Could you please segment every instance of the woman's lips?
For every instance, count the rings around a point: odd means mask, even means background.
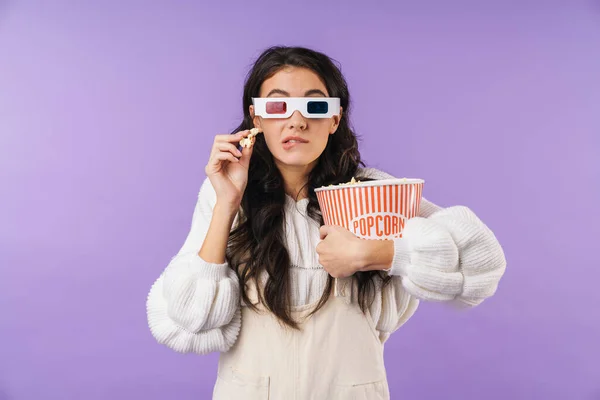
[[[282,145],[285,150],[288,150],[294,148],[299,145],[303,145],[308,143],[288,141],[290,142],[284,142]]]

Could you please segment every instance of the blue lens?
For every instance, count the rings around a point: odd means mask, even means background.
[[[307,104],[307,109],[308,113],[313,114],[327,114],[328,112],[328,103],[323,101],[309,101]]]

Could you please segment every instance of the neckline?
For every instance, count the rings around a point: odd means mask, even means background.
[[[310,198],[306,197],[296,201],[294,198],[286,193],[285,195],[290,201],[294,203],[299,204],[305,201],[308,201],[309,199]]]

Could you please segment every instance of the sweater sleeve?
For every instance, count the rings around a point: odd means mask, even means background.
[[[216,264],[204,261],[198,254],[210,225],[213,210],[216,200],[216,195],[208,177],[202,184],[192,218],[191,228],[182,247],[155,282],[150,289],[146,303],[148,323],[152,334],[157,341],[179,352],[205,354],[215,351],[226,352],[236,342],[241,326],[240,293],[238,280],[235,272],[226,263]],[[236,226],[237,215],[232,226]]]
[[[377,289],[375,298],[369,309],[379,335],[381,343],[385,343],[389,336],[397,330],[403,325],[413,316],[417,309],[419,304],[419,300],[405,289],[402,284],[402,278],[399,276],[392,276],[391,281],[385,287],[381,289],[382,281],[376,280]]]
[[[406,291],[419,299],[433,301],[451,301],[455,304],[463,306],[475,306],[494,294],[506,267],[506,259],[502,248],[492,231],[468,207],[460,206],[441,208],[423,198],[418,217],[407,220],[402,238],[394,239],[394,257],[388,273],[394,277],[401,277],[399,281]],[[379,179],[388,179],[393,177],[381,171],[370,169],[370,175]]]

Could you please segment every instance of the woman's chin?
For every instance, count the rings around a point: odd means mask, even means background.
[[[278,159],[279,163],[287,166],[294,167],[304,167],[312,163],[314,159],[305,155],[300,154],[296,155],[286,155]]]

